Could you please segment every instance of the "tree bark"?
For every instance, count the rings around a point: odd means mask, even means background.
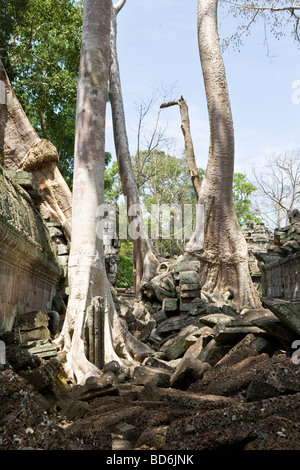
[[[79,383],[84,382],[88,375],[101,376],[100,370],[86,358],[84,348],[84,335],[83,328],[87,306],[92,305],[92,299],[100,295],[105,301],[106,317],[108,313],[110,300],[107,295],[109,288],[105,270],[103,247],[103,242],[97,234],[97,210],[104,202],[105,129],[107,86],[109,59],[109,44],[111,0],[104,0],[100,3],[96,0],[85,0],[83,10],[83,22],[82,43],[77,96],[75,143],[74,157],[72,234],[72,240],[68,267],[69,289],[69,298],[66,316],[60,339],[67,354],[66,371]],[[113,343],[106,337],[109,346]],[[106,336],[111,329],[107,328]]]
[[[208,163],[204,178],[202,182],[198,202],[204,205],[204,227],[198,226],[186,247],[186,258],[198,257],[201,262],[201,282],[203,291],[223,293],[230,291],[232,295],[232,300],[236,305],[239,311],[244,307],[257,307],[259,303],[250,275],[248,265],[248,254],[247,245],[236,216],[232,192],[234,164],[234,133],[232,116],[224,65],[219,40],[217,26],[217,12],[218,0],[198,0],[198,29],[199,49],[207,100],[210,128],[210,143]]]
[[[196,162],[193,144],[190,128],[190,122],[189,117],[188,106],[182,95],[180,99],[164,103],[159,107],[164,108],[175,105],[179,106],[181,118],[181,128],[183,133],[185,146],[185,152],[187,163],[188,168],[194,189],[198,201],[198,199],[200,194],[201,182],[198,169]]]
[[[107,88],[110,58],[110,26],[112,5],[111,0],[102,0],[100,4],[98,0],[84,0],[82,45],[78,84],[76,120],[73,191],[72,239],[68,270],[69,284],[69,300],[64,325],[56,344],[66,352],[65,370],[76,382],[82,384],[90,376],[101,377],[102,371],[86,357],[84,328],[89,308],[97,297],[102,297],[104,306],[104,337],[100,337],[98,343],[104,351],[104,364],[114,359],[127,368],[134,363],[134,354],[146,355],[153,351],[144,346],[130,334],[116,312],[106,272],[103,245],[103,235],[98,227],[103,215],[104,197],[105,131]]]
[[[61,222],[65,230],[66,238],[70,237],[72,194],[67,184],[61,175],[57,167],[58,157],[56,148],[48,141],[39,137],[29,121],[19,101],[12,88],[10,81],[0,59],[0,74],[5,85],[6,91],[5,127],[3,129],[4,135],[2,141],[3,152],[1,155],[3,168],[7,170],[22,170],[32,172],[37,183],[39,189],[42,193],[45,201],[41,209],[45,212]]]
[[[110,80],[109,94],[111,103],[115,145],[117,158],[122,185],[123,192],[126,198],[128,216],[130,224],[132,225],[139,220],[139,236],[133,238],[134,250],[135,293],[138,294],[141,284],[148,281],[156,275],[156,270],[159,263],[145,228],[141,217],[138,216],[142,214],[137,186],[133,170],[129,148],[126,127],[125,113],[122,96],[121,84],[116,42],[117,32],[117,14],[125,3],[124,0],[112,7],[111,30],[110,44],[111,52],[111,59],[109,80]]]

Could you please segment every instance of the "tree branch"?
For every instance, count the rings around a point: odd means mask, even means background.
[[[256,6],[253,4],[249,5],[245,4],[241,4],[234,2],[230,0],[224,0],[225,2],[235,6],[239,8],[251,10],[264,11],[270,11],[274,12],[283,11],[290,11],[293,15],[295,11],[296,10],[300,10],[300,5],[292,4],[294,5],[284,7],[266,6],[261,6],[263,7]]]
[[[125,4],[126,2],[126,0],[120,0],[115,4],[113,6],[116,12],[116,14],[118,14]]]

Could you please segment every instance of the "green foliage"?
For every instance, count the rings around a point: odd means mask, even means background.
[[[0,22],[0,54],[14,89],[31,123],[39,135],[51,141],[57,148],[61,161],[60,168],[68,181],[70,179],[74,146],[77,84],[80,57],[82,18],[82,2],[71,0],[0,0],[1,15]]]
[[[233,178],[233,197],[235,205],[237,217],[241,226],[244,225],[247,220],[252,220],[256,222],[261,222],[261,218],[254,214],[253,210],[251,210],[251,195],[255,192],[257,188],[251,183],[247,181],[246,175],[241,173],[234,173]]]
[[[120,250],[119,257],[120,255],[120,261],[118,269],[118,273],[116,285],[118,287],[128,288],[134,285],[133,270],[133,242],[129,240],[122,240]]]
[[[114,160],[110,168],[106,168],[105,172],[104,187],[104,194],[105,202],[117,202],[118,198],[122,193],[122,188],[120,179],[119,174],[119,170],[118,163]]]

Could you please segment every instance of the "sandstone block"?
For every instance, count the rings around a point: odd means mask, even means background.
[[[32,330],[36,328],[44,327],[48,327],[49,318],[47,314],[40,310],[35,310],[37,311],[28,312],[17,316],[14,324],[15,328],[19,328],[23,331]]]

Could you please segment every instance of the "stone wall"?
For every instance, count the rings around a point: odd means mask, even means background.
[[[285,227],[275,229],[273,243],[266,254],[262,253],[257,255],[258,259],[264,263],[261,266],[261,288],[263,296],[282,299],[290,301],[300,301],[300,210],[294,209],[290,214],[290,224]]]
[[[34,198],[38,204],[40,196],[30,181],[31,175],[24,172],[16,173],[19,177],[25,181],[24,186],[28,183],[29,191],[33,191],[31,195],[14,180],[13,173],[8,174],[0,167],[0,332],[11,331],[17,315],[39,309],[46,312],[52,310],[52,302],[63,273],[52,246],[50,234],[44,221],[34,203]]]
[[[261,282],[262,286],[262,295],[273,298],[278,298],[290,301],[300,301],[300,252],[293,256],[285,259],[281,259],[262,267],[262,278]]]
[[[249,266],[250,273],[254,284],[260,296],[262,294],[261,287],[261,272],[260,268],[262,261],[258,260],[256,255],[268,252],[269,247],[273,241],[274,237],[272,231],[265,226],[264,223],[259,223],[252,221],[247,221],[243,231],[248,248]]]

